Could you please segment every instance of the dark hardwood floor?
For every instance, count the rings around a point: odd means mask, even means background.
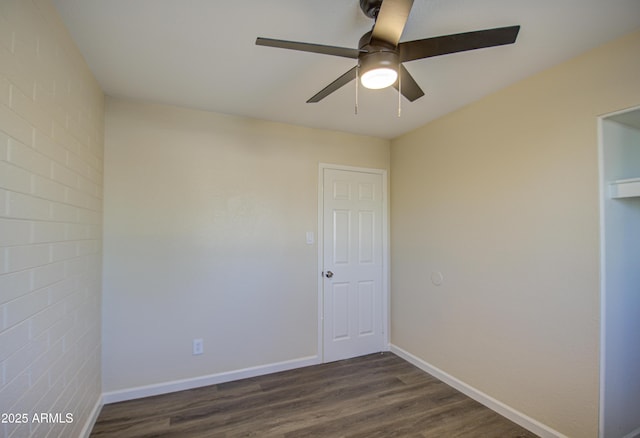
[[[347,360],[158,396],[107,405],[102,410],[90,437],[214,437],[218,438],[237,437],[360,437],[365,438],[409,437],[414,438],[451,437],[535,437],[535,435],[492,411],[391,353],[381,353]]]

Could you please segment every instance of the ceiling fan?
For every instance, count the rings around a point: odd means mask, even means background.
[[[318,102],[359,76],[362,84],[365,88],[380,89],[393,85],[407,99],[412,102],[425,94],[402,63],[447,54],[514,43],[520,30],[520,25],[454,34],[404,42],[399,42],[414,0],[359,0],[361,8],[365,15],[375,20],[373,28],[361,37],[357,49],[258,37],[256,41],[256,45],[288,49],[356,59],[358,64],[309,99],[306,103],[314,103]]]

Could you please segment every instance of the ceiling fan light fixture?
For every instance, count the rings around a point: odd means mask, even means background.
[[[395,83],[398,75],[396,70],[388,67],[378,67],[364,72],[361,76],[361,82],[363,86],[369,89],[380,89],[388,87]]]
[[[370,89],[380,89],[388,87],[395,83],[398,77],[398,57],[396,53],[391,51],[381,51],[370,53],[361,57],[360,64],[361,73],[360,80],[363,86]]]

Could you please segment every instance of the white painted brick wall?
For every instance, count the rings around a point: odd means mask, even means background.
[[[38,413],[72,413],[74,422],[67,424],[0,424],[0,437],[44,436],[51,437],[75,437],[79,435],[99,402],[101,393],[100,338],[103,141],[103,94],[72,41],[49,0],[0,0],[0,413],[26,413],[30,419]]]

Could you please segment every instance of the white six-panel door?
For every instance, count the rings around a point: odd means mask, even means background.
[[[328,362],[377,352],[384,350],[383,294],[383,174],[357,171],[324,168],[323,173],[323,337],[324,361]]]

